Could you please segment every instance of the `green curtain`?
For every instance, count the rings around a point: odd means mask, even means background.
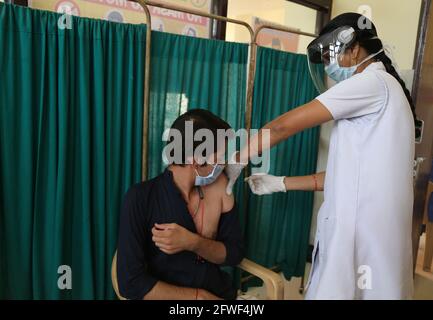
[[[308,244],[313,203],[313,192],[289,192],[285,194],[276,194],[265,196],[256,196],[250,193],[246,220],[247,254],[249,258],[256,262],[269,267],[279,266],[287,278],[294,276],[300,276],[304,273]],[[259,47],[257,54],[257,63],[254,98],[253,103],[252,128],[259,128],[280,115],[296,107],[313,100],[318,94],[309,74],[306,56]],[[307,175],[315,172],[317,159],[319,127],[301,132],[275,147],[271,151],[271,163],[270,174],[290,176]]]
[[[59,14],[33,10],[16,6],[0,4],[0,298],[17,299],[103,299],[114,297],[110,277],[111,260],[116,246],[118,217],[122,195],[131,184],[140,180],[141,167],[142,122],[145,42],[146,27],[77,18],[72,18],[72,29],[58,29]],[[59,290],[57,285],[59,265],[69,265],[72,269],[72,290]]]
[[[195,38],[179,35],[157,32],[152,32],[152,57],[149,126],[149,177],[153,177],[161,173],[164,167],[161,156],[164,145],[161,138],[165,129],[169,128],[177,117],[189,109],[202,108],[210,111],[224,119],[236,130],[244,127],[244,122],[246,90],[246,71],[248,52],[248,45],[214,40]]]
[[[72,17],[72,29],[58,29],[59,14],[0,4],[0,298],[19,299],[95,299],[114,298],[110,277],[111,259],[116,246],[118,217],[122,196],[129,186],[140,180],[141,168],[145,41],[146,27]],[[152,32],[151,101],[149,119],[149,178],[162,172],[162,133],[180,113],[192,108],[208,109],[226,120],[236,129],[244,127],[248,45]],[[244,225],[249,258],[266,265],[280,264],[287,276],[299,275],[304,267],[312,207],[312,194],[299,192],[260,198],[243,193],[245,184],[238,182],[235,192],[240,213],[248,206],[248,214],[240,216]],[[313,98],[316,94],[309,77],[305,57],[259,48],[253,119],[253,127],[258,128],[280,114]],[[297,175],[312,173],[316,165],[318,128],[300,134],[273,150],[271,172],[275,174]],[[72,290],[59,290],[57,285],[59,265],[69,265],[72,269]]]

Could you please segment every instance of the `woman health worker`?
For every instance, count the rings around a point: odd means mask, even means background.
[[[260,195],[289,190],[324,190],[324,201],[319,212],[312,269],[306,294],[306,299],[411,299],[413,289],[412,266],[412,246],[411,237],[413,196],[412,177],[415,137],[413,103],[409,93],[383,49],[375,27],[366,17],[355,13],[345,13],[332,20],[308,47],[310,70],[316,85],[320,88],[325,87],[324,75],[316,72],[320,64],[324,64],[327,75],[338,83],[312,101],[288,112],[269,123],[251,140],[249,146],[237,153],[235,163],[228,166],[226,172],[230,180],[227,190],[228,194],[249,158],[303,130],[335,119],[335,124],[332,132],[326,173],[303,177],[278,177],[266,175],[254,175],[246,179],[253,192]],[[270,146],[261,145],[263,129],[270,129]]]

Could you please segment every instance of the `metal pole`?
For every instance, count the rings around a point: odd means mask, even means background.
[[[253,42],[254,32],[251,26],[247,23],[243,21],[229,18],[195,10],[173,5],[169,5],[152,1],[142,0],[131,0],[140,4],[146,14],[147,30],[146,43],[145,78],[144,97],[143,120],[143,132],[142,155],[142,181],[146,180],[148,175],[148,165],[147,161],[148,157],[148,147],[149,125],[149,107],[150,101],[149,97],[150,93],[150,77],[151,43],[151,17],[150,12],[147,6],[152,6],[202,16],[213,19],[236,24],[243,26],[249,31],[251,40],[251,46],[253,46]]]
[[[251,42],[250,55],[247,88],[247,96],[246,107],[245,122],[246,128],[248,132],[248,142],[249,140],[249,131],[252,125],[253,100],[254,90],[254,85],[256,73],[257,46],[257,39],[260,32],[265,29],[270,29],[275,30],[307,36],[316,38],[317,34],[309,33],[290,28],[274,24],[267,23],[261,25],[255,30],[252,43]],[[244,203],[245,201],[245,221],[247,221],[247,216],[248,207],[247,203],[248,199],[247,194],[249,188],[245,185]],[[249,176],[250,172],[249,168],[247,166],[244,172],[245,176]]]
[[[177,11],[192,14],[209,18],[241,25],[247,28],[249,32],[252,40],[253,38],[254,32],[251,26],[247,23],[243,21],[229,18],[200,11],[201,10],[191,9],[187,8],[170,4],[170,5],[153,1],[143,0],[139,0],[147,5]]]
[[[292,33],[312,37],[316,38],[318,36],[316,34],[310,33],[305,32],[282,26],[274,24],[263,24],[258,27],[255,31],[253,36],[253,40],[251,46],[250,55],[250,59],[248,77],[247,100],[246,113],[245,117],[246,123],[246,129],[249,130],[251,129],[252,113],[252,107],[254,90],[254,86],[256,66],[257,44],[257,39],[260,32],[264,29],[269,29]]]
[[[139,3],[143,9],[146,16],[146,48],[145,59],[144,92],[143,122],[143,130],[142,153],[142,181],[147,180],[148,172],[148,164],[147,160],[148,156],[148,144],[149,122],[149,111],[150,79],[150,72],[151,50],[151,17],[149,9],[146,5],[146,1],[142,0],[135,0],[135,2]]]
[[[291,28],[282,26],[276,24],[266,23],[268,24],[263,24],[258,27],[255,32],[254,37],[254,42],[258,41],[257,40],[258,34],[264,29],[270,29],[285,32],[290,33],[307,36],[315,38],[319,36],[317,34],[305,32]]]

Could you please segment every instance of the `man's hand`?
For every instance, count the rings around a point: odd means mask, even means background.
[[[181,226],[175,223],[169,224],[156,224],[152,229],[152,239],[157,247],[162,251],[167,254],[175,254],[182,251],[194,251],[196,245],[197,239],[197,235],[193,233]]]

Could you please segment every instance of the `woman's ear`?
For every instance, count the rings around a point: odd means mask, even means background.
[[[359,43],[356,43],[351,49],[351,59],[356,65],[358,62],[358,61],[360,53],[360,48]]]

